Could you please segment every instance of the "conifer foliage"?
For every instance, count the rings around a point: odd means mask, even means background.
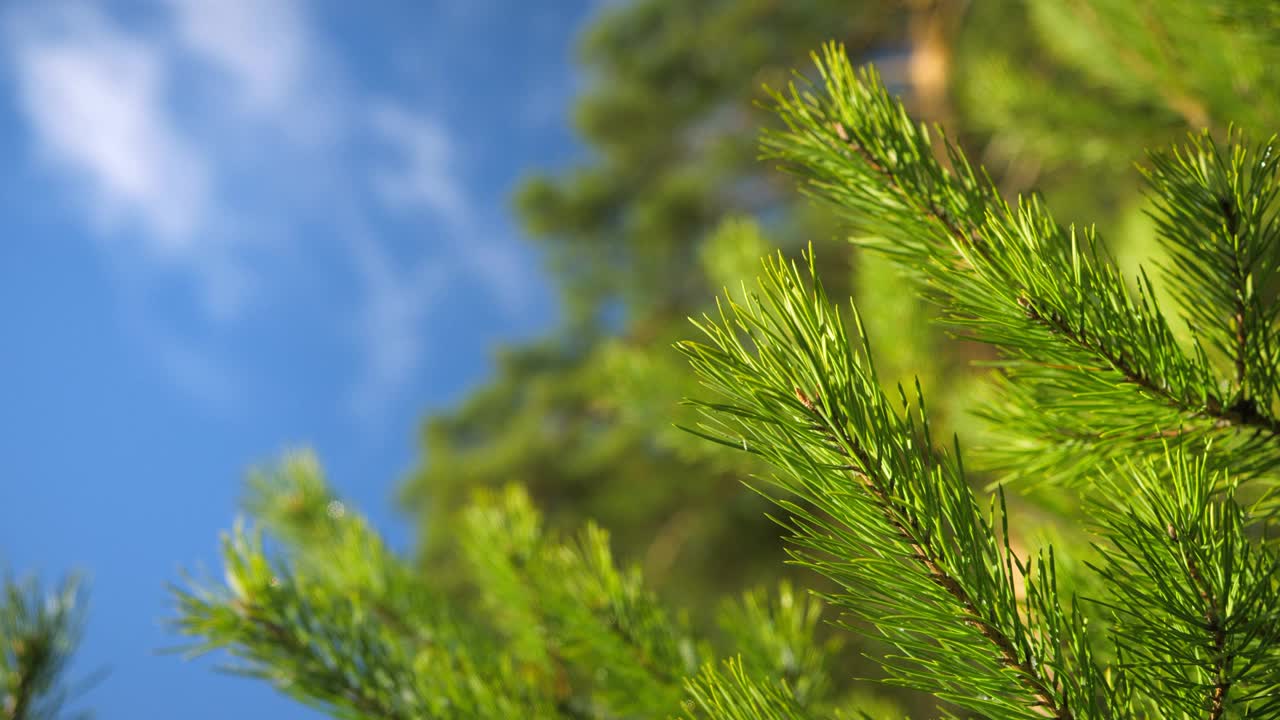
[[[1143,273],[1132,293],[1092,228],[1063,228],[1035,196],[1006,204],[986,176],[943,139],[934,143],[928,128],[911,123],[870,71],[858,74],[830,48],[820,66],[827,89],[824,99],[796,94],[778,100],[790,130],[767,137],[767,149],[797,171],[810,191],[846,210],[867,246],[887,252],[918,278],[961,330],[998,348],[1004,355],[1002,402],[992,404],[991,419],[1005,434],[999,452],[1009,471],[1037,478],[1071,478],[1117,456],[1137,452],[1160,453],[1166,439],[1215,439],[1216,457],[1231,457],[1238,473],[1274,468],[1280,459],[1280,429],[1273,412],[1275,353],[1273,335],[1274,290],[1276,172],[1272,141],[1256,149],[1236,143],[1224,154],[1207,138],[1197,136],[1188,147],[1156,155],[1149,176],[1162,239],[1175,259],[1163,276],[1180,300],[1189,328],[1186,343],[1175,332],[1183,323],[1169,320],[1155,305],[1152,280]]]
[[[1182,301],[1190,338],[1182,343],[1155,302],[1152,281],[1143,275],[1132,292],[1091,230],[1062,229],[1034,197],[1008,204],[958,151],[911,121],[870,72],[856,73],[836,47],[827,48],[818,66],[824,87],[777,96],[789,128],[766,139],[768,150],[800,173],[811,190],[847,210],[867,245],[892,254],[942,303],[954,324],[1002,351],[1002,394],[988,416],[1008,438],[996,457],[1020,464],[1008,477],[1071,478],[1099,509],[1097,598],[1062,597],[1051,549],[1025,559],[1014,553],[1002,495],[990,515],[982,513],[964,477],[959,447],[942,453],[929,434],[920,388],[898,408],[882,393],[856,320],[851,334],[818,285],[810,291],[793,265],[772,260],[757,296],[701,326],[711,342],[684,346],[717,401],[706,403],[709,437],[765,456],[780,472],[776,481],[804,502],[784,502],[797,559],[840,585],[831,602],[874,627],[901,652],[884,659],[892,678],[989,717],[1274,717],[1280,710],[1279,575],[1264,502],[1242,507],[1240,497],[1266,497],[1273,486],[1277,447],[1271,382],[1275,297],[1261,288],[1274,277],[1276,176],[1271,144],[1218,151],[1206,137],[1152,161],[1159,227],[1175,258],[1164,275]],[[1105,608],[1109,626],[1101,638],[1087,627],[1089,603]]]
[[[1008,200],[937,131],[915,124],[869,70],[857,72],[833,45],[819,57],[817,81],[775,96],[786,128],[765,136],[766,151],[800,176],[805,188],[844,211],[862,244],[894,257],[961,333],[996,347],[998,392],[985,414],[995,439],[974,458],[1005,482],[1055,484],[1081,497],[1095,549],[1069,568],[1051,546],[1020,550],[1028,533],[999,490],[988,502],[975,492],[958,442],[932,436],[922,387],[883,390],[856,308],[829,300],[809,254],[801,264],[780,256],[766,260],[758,288],[726,296],[718,315],[696,322],[703,338],[679,345],[708,394],[695,402],[706,420],[691,432],[762,458],[776,470],[758,488],[774,500],[795,561],[827,579],[825,600],[846,628],[880,637],[886,680],[934,695],[942,715],[1005,718],[1280,718],[1280,561],[1272,534],[1280,429],[1275,278],[1280,252],[1274,143],[1193,136],[1186,146],[1152,156],[1146,175],[1169,260],[1158,276],[1123,277],[1093,229],[1061,227],[1037,197]],[[268,680],[298,698],[344,718],[823,718],[890,715],[894,710],[834,692],[835,648],[816,634],[821,609],[814,600],[785,585],[773,594],[753,593],[725,607],[720,637],[702,637],[611,557],[607,533],[593,525],[570,537],[550,532],[519,488],[477,494],[459,526],[469,581],[465,603],[432,587],[329,491],[314,460],[302,454],[255,481],[248,509],[258,526],[236,529],[225,542],[226,583],[192,583],[179,590],[179,627],[201,650],[228,648],[242,671]],[[1178,303],[1175,315],[1157,305],[1156,282],[1165,283]]]
[[[819,613],[816,603],[784,586],[770,598],[755,592],[725,607],[722,618],[740,654],[721,667],[709,642],[694,636],[685,621],[660,604],[635,571],[619,570],[610,553],[607,533],[592,525],[573,537],[550,536],[522,489],[478,494],[460,523],[473,592],[467,604],[449,604],[426,579],[389,551],[364,521],[331,495],[314,458],[302,453],[255,479],[249,508],[262,527],[233,531],[224,542],[225,586],[179,589],[179,630],[202,640],[193,650],[228,648],[237,659],[234,669],[269,681],[296,698],[343,718],[669,717],[682,713],[687,692],[693,692],[689,717],[715,716],[721,703],[749,703],[796,712],[828,704],[831,646],[813,641]],[[280,560],[267,554],[260,530],[268,530],[281,546]]]
[[[50,720],[61,717],[71,693],[64,678],[66,667],[79,639],[82,603],[78,584],[73,578],[52,591],[45,590],[34,578],[19,579],[6,577],[0,584],[0,720]]]

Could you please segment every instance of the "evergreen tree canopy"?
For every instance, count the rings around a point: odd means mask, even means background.
[[[778,84],[817,42],[835,37],[861,52],[899,40],[902,3],[880,1],[851,4],[820,0],[780,3],[763,0],[714,0],[696,3],[647,0],[607,9],[582,39],[581,59],[593,87],[574,108],[575,125],[591,153],[586,163],[562,176],[534,176],[521,187],[515,204],[529,231],[546,245],[573,309],[595,315],[601,303],[620,302],[631,317],[640,321],[700,306],[714,289],[698,269],[701,243],[727,214],[764,212],[790,202],[791,188],[756,161],[756,132],[769,115],[755,106],[761,84]]]

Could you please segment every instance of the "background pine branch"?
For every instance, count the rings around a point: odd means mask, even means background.
[[[78,580],[72,577],[53,590],[45,589],[33,578],[21,579],[5,576],[0,587],[0,666],[0,718],[7,720],[54,720],[64,717],[84,717],[63,715],[65,708],[73,693],[64,676],[71,656],[78,643],[83,621],[83,599]]]

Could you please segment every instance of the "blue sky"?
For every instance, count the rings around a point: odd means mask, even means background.
[[[572,64],[574,38],[594,11],[589,0],[353,3],[339,0],[119,0],[100,2],[15,0],[0,6],[0,441],[0,566],[52,579],[79,569],[91,580],[88,626],[72,677],[106,666],[111,673],[76,702],[104,718],[300,718],[316,716],[256,682],[215,674],[208,659],[189,663],[155,652],[177,640],[162,625],[172,608],[164,586],[185,569],[215,570],[218,533],[232,523],[245,471],[299,445],[316,449],[338,491],[369,514],[397,548],[412,545],[412,527],[393,509],[396,484],[415,459],[415,431],[425,412],[455,402],[488,375],[493,346],[540,334],[556,322],[556,297],[533,246],[521,237],[508,209],[512,185],[530,169],[562,167],[577,155],[566,112],[580,79]]]

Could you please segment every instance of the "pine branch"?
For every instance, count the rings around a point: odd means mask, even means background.
[[[1038,706],[1044,708],[1049,715],[1060,720],[1072,720],[1075,716],[1065,704],[1059,705],[1057,694],[1050,686],[1052,680],[1040,674],[1032,656],[1022,657],[1011,639],[997,626],[984,617],[971,595],[959,581],[948,572],[926,544],[929,539],[921,532],[920,521],[892,499],[884,489],[888,484],[887,479],[868,476],[863,469],[873,467],[865,453],[857,453],[857,469],[852,470],[878,502],[889,524],[912,550],[911,558],[925,570],[929,579],[945,591],[959,606],[967,617],[967,622],[976,628],[998,651],[1001,664],[1021,675],[1023,683],[1034,692]],[[852,446],[853,440],[846,437],[841,444]]]
[[[422,630],[442,620],[445,612],[438,592],[426,587],[415,571],[394,554],[362,515],[351,510],[331,492],[318,459],[309,451],[289,452],[277,467],[251,472],[243,504],[250,517],[277,540],[297,571],[335,591],[355,599],[359,606],[412,647],[431,642]]]
[[[200,584],[174,589],[179,608],[176,629],[193,640],[191,653],[227,650],[238,660],[229,670],[266,680],[299,700],[343,718],[506,718],[528,715],[555,716],[552,700],[528,677],[506,662],[491,633],[469,626],[439,598],[434,589],[389,550],[364,519],[331,494],[313,455],[295,452],[275,471],[253,475],[247,506],[278,541],[280,558],[268,557],[259,533],[238,528],[224,540],[225,588]]]
[[[0,717],[4,720],[52,720],[59,716],[69,693],[62,685],[62,677],[79,638],[82,619],[82,600],[78,582],[73,579],[66,581],[56,592],[46,594],[34,580],[20,581],[6,577],[3,581],[0,598]]]
[[[1205,628],[1209,634],[1210,646],[1210,653],[1213,658],[1209,673],[1212,679],[1212,687],[1209,700],[1210,720],[1219,720],[1225,711],[1227,702],[1227,697],[1233,683],[1228,676],[1235,658],[1227,654],[1228,637],[1217,601],[1210,595],[1209,588],[1195,558],[1187,558],[1185,564],[1186,571],[1192,585],[1199,593],[1204,609]],[[1170,538],[1176,542],[1178,538],[1176,529],[1170,526],[1169,530]]]
[[[1104,717],[1110,691],[1095,669],[1078,615],[1064,611],[1056,593],[1052,560],[1023,564],[979,512],[957,458],[933,449],[927,425],[893,411],[878,385],[864,338],[860,351],[851,346],[839,314],[828,306],[821,286],[806,292],[798,271],[779,259],[769,262],[759,290],[743,307],[729,301],[718,320],[698,323],[710,344],[681,344],[705,385],[723,401],[701,404],[709,421],[702,434],[762,455],[784,474],[775,481],[805,502],[777,501],[787,513],[797,560],[836,581],[842,590],[829,600],[852,615],[872,622],[903,655],[883,661],[897,681],[932,692],[971,710],[1000,717]],[[1027,607],[1019,607],[1016,574],[1022,574]]]
[[[783,582],[776,593],[769,594],[759,590],[749,592],[736,602],[726,604],[719,613],[718,624],[738,653],[742,665],[758,676],[778,679],[785,682],[796,704],[801,707],[812,708],[824,704],[832,685],[828,672],[831,657],[841,646],[841,638],[833,638],[820,645],[814,639],[823,608],[816,599],[794,590],[789,583]]]
[[[562,543],[546,535],[526,493],[512,486],[499,493],[480,492],[464,515],[464,549],[475,585],[493,622],[509,637],[513,654],[532,664],[552,662],[566,681],[563,692],[607,713],[658,716],[678,708],[685,678],[697,669],[704,651],[695,645],[687,628],[673,620],[643,583],[638,571],[622,572],[615,567],[605,531],[591,524],[571,543]],[[593,671],[602,666],[611,669],[604,675]]]
[[[1227,403],[1242,424],[1256,426],[1273,436],[1280,434],[1280,424],[1272,413],[1276,398],[1276,322],[1278,313],[1275,276],[1280,267],[1280,227],[1276,215],[1276,200],[1280,193],[1280,179],[1277,175],[1275,139],[1250,149],[1237,132],[1231,132],[1226,153],[1219,149],[1207,133],[1192,136],[1187,146],[1151,155],[1151,168],[1144,173],[1155,199],[1153,216],[1160,237],[1172,259],[1164,274],[1187,321],[1229,364],[1235,391]]]
[[[329,663],[314,662],[303,667],[315,689],[320,689],[334,701],[345,705],[356,712],[358,717],[382,720],[408,720],[412,717],[402,710],[383,703],[383,699],[365,689],[363,684]],[[316,651],[306,637],[296,632],[293,623],[299,623],[299,618],[290,618],[294,622],[288,625],[271,620],[263,607],[241,602],[237,607],[242,612],[245,622],[255,627],[285,654],[297,658],[312,658]]]
[[[1216,719],[1228,716],[1271,717],[1280,709],[1280,674],[1273,649],[1280,640],[1280,614],[1273,599],[1280,584],[1280,556],[1250,539],[1243,509],[1235,502],[1233,486],[1210,472],[1203,458],[1194,459],[1178,449],[1164,463],[1165,467],[1133,466],[1123,482],[1111,479],[1110,492],[1132,487],[1123,504],[1111,501],[1098,507],[1107,543],[1101,548],[1105,562],[1097,569],[1113,594],[1100,602],[1112,611],[1115,637],[1127,659],[1124,666],[1139,694],[1148,698],[1153,707]]]
[[[1280,425],[1267,408],[1240,403],[1220,393],[1220,377],[1197,341],[1185,352],[1155,304],[1150,281],[1140,276],[1136,293],[1131,292],[1094,232],[1063,229],[1036,198],[1022,198],[1012,205],[1003,200],[990,180],[943,137],[938,147],[925,127],[912,124],[901,104],[891,98],[871,69],[857,74],[836,46],[829,46],[817,63],[823,87],[775,96],[788,129],[765,135],[765,151],[804,178],[808,191],[837,205],[860,234],[859,243],[893,256],[948,311],[950,322],[1002,351],[1004,372],[1019,384],[1035,387],[1005,398],[990,411],[998,426],[1015,437],[994,458],[1016,474],[1076,477],[1093,464],[1137,450],[1151,454],[1161,453],[1161,439],[1172,433],[1226,437],[1217,447],[1226,452],[1246,445],[1280,461]],[[1059,423],[1020,426],[1007,420],[1046,411]]]
[[[701,672],[686,684],[690,700],[685,703],[685,717],[689,720],[802,720],[818,720],[795,701],[793,693],[785,683],[774,684],[761,681],[747,672],[740,661],[728,660],[722,671],[714,665],[706,665]]]
[[[501,651],[484,637],[442,616],[431,622],[422,621],[417,633],[407,639],[395,628],[382,623],[359,595],[335,586],[331,579],[310,576],[299,566],[273,561],[265,554],[260,536],[238,529],[224,541],[226,588],[174,589],[179,608],[178,630],[196,640],[189,650],[195,654],[227,649],[237,660],[228,670],[268,681],[296,699],[339,717],[365,720],[489,718],[503,720],[528,714],[554,716],[547,699],[502,658]]]
[[[708,644],[697,640],[647,590],[638,572],[616,568],[605,532],[592,525],[567,542],[546,531],[526,492],[512,486],[499,493],[479,493],[458,526],[474,589],[463,606],[444,601],[388,549],[364,519],[333,496],[313,455],[295,452],[275,471],[253,475],[247,505],[280,546],[278,558],[267,555],[261,534],[238,528],[224,540],[225,587],[195,586],[174,590],[179,604],[178,630],[194,640],[193,653],[227,650],[239,661],[230,670],[269,681],[298,699],[340,717],[385,720],[404,718],[599,718],[667,716],[678,711],[689,692],[686,682],[711,654]],[[749,597],[737,616],[752,625],[735,633],[748,657],[743,667],[764,682],[787,682],[787,702],[806,708],[824,700],[827,653],[811,637],[820,609],[784,593],[776,609],[757,594]],[[775,651],[797,663],[778,665]]]
[[[1018,673],[1036,696],[1037,704],[1058,720],[1071,720],[1074,716],[1068,707],[1060,706],[1048,679],[1035,667],[1035,659],[1029,656],[1023,659],[1011,639],[996,625],[984,617],[974,599],[957,578],[944,567],[940,554],[934,552],[928,534],[922,529],[920,517],[891,495],[892,480],[874,471],[878,465],[864,448],[845,431],[838,440],[828,433],[824,438],[838,450],[849,463],[843,466],[875,500],[885,520],[897,535],[911,550],[910,558],[926,571],[927,577],[950,596],[965,614],[967,622],[974,627],[998,650],[1000,661],[1005,667]],[[825,427],[824,419],[817,407],[800,389],[796,396],[809,411],[811,426],[817,429]],[[1007,557],[1005,562],[1017,562],[1015,558]]]
[[[944,567],[940,554],[934,552],[927,532],[922,529],[920,519],[910,509],[894,499],[886,488],[893,486],[889,478],[870,474],[876,465],[868,453],[857,445],[857,441],[845,434],[838,443],[840,447],[852,449],[845,457],[851,462],[846,468],[876,500],[887,523],[911,551],[910,558],[926,571],[928,578],[952,598],[966,616],[966,622],[976,628],[997,650],[1000,662],[1007,668],[1017,673],[1036,698],[1036,706],[1043,709],[1049,716],[1063,720],[1072,720],[1075,716],[1066,703],[1060,704],[1059,694],[1051,678],[1044,675],[1036,667],[1037,660],[1029,654],[1023,657],[1011,638],[981,612],[977,603],[961,582]],[[1020,561],[1010,555],[1005,557],[1006,566]],[[822,419],[814,409],[814,425],[820,425]]]

